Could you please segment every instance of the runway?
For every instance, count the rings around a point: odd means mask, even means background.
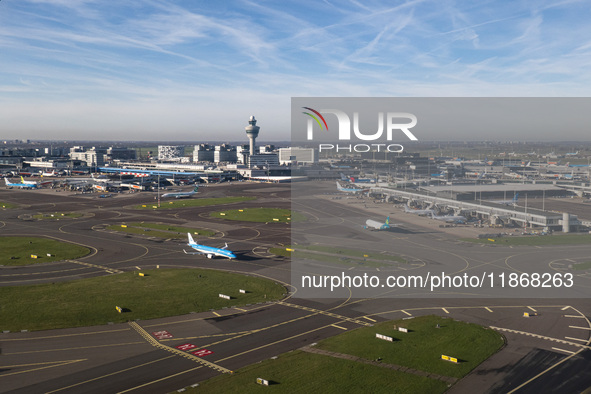
[[[209,218],[207,213],[215,207],[148,211],[134,210],[133,205],[154,203],[151,193],[120,195],[107,199],[47,191],[0,190],[0,201],[20,203],[23,208],[0,211],[0,235],[46,236],[87,246],[92,251],[88,256],[75,260],[0,269],[0,286],[13,286],[80,279],[142,268],[199,267],[228,270],[269,278],[285,284],[290,295],[282,301],[146,321],[59,330],[0,334],[0,392],[84,392],[93,393],[116,392],[150,393],[169,392],[312,343],[348,330],[385,320],[429,314],[436,314],[494,327],[508,339],[506,346],[452,388],[451,392],[464,393],[479,387],[479,392],[539,392],[541,387],[558,387],[567,391],[578,391],[591,386],[591,378],[583,373],[589,366],[589,350],[591,305],[587,299],[493,298],[452,298],[422,299],[397,291],[389,291],[376,299],[349,293],[343,297],[316,299],[299,298],[301,288],[290,286],[293,268],[288,260],[266,253],[268,247],[292,243],[290,225],[232,222]],[[308,215],[308,236],[315,242],[328,244],[344,236],[354,248],[369,243],[387,243],[398,253],[415,261],[417,273],[436,264],[444,264],[453,274],[484,266],[502,266],[508,270],[527,270],[531,261],[558,264],[560,259],[590,255],[588,246],[549,248],[486,248],[459,242],[453,233],[445,233],[417,218],[407,218],[403,232],[371,233],[360,227],[369,216],[395,209],[390,205],[364,207],[360,204],[337,204],[329,199],[310,196],[290,198],[290,185],[237,184],[202,187],[197,198],[230,195],[253,195],[258,200],[234,204],[234,208],[266,206],[294,209]],[[147,235],[131,236],[105,230],[106,225],[143,220],[212,229],[216,232],[210,244],[225,242],[240,255],[236,261],[212,260],[183,254],[183,242],[151,238]],[[85,214],[82,218],[56,221],[36,221],[22,218],[26,213],[78,211]],[[383,267],[384,272],[400,272],[399,266]],[[395,213],[391,221],[404,220],[403,214]],[[191,353],[196,349],[209,351],[196,356]],[[314,271],[319,267],[312,265],[303,267]]]

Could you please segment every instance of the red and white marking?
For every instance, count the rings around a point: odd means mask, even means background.
[[[203,357],[208,355],[213,354],[213,351],[206,349],[201,349],[194,352],[192,352],[192,354],[198,357]]]
[[[192,349],[197,348],[197,346],[189,343],[185,343],[187,344],[184,344],[176,346],[176,348],[183,351],[187,351]]]
[[[167,331],[156,331],[158,332],[153,332],[152,335],[159,340],[173,338],[173,335],[171,334]]]

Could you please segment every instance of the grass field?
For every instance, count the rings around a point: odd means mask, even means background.
[[[504,343],[503,337],[498,333],[480,326],[434,316],[427,316],[381,323],[371,327],[360,328],[319,342],[316,347],[323,349],[357,356],[369,360],[381,359],[381,363],[397,364],[444,376],[460,378],[501,348]],[[242,392],[247,393],[269,392],[292,393],[305,393],[317,391],[332,393],[364,392],[373,393],[442,393],[449,389],[447,382],[354,361],[297,351],[293,351],[272,359],[240,369],[232,375],[221,375],[201,383],[196,389],[187,388],[187,393],[207,392],[212,393]],[[459,358],[461,362],[457,364],[442,360],[441,354]],[[271,381],[270,387],[262,386],[255,383],[258,377]],[[375,337],[376,332],[396,339],[392,343]],[[410,329],[408,333],[398,332],[393,325]]]
[[[462,241],[481,244],[487,244],[503,246],[528,246],[563,245],[586,244],[591,243],[591,234],[562,234],[558,235],[534,236],[507,237],[491,238],[495,240],[493,242],[488,239],[483,239],[463,238]]]
[[[48,213],[33,215],[32,217],[33,219],[42,220],[49,220],[70,219],[79,218],[83,216],[83,214],[82,213],[72,212],[54,212],[52,213]]]
[[[575,270],[585,270],[591,268],[591,261],[588,262],[578,263],[573,264],[572,268]]]
[[[371,360],[381,358],[382,362],[401,365],[424,371],[446,376],[461,378],[483,361],[501,348],[505,342],[499,333],[475,324],[466,323],[436,316],[425,316],[412,319],[381,323],[370,327],[355,330],[325,340],[318,344],[319,348],[336,352],[354,355]],[[457,364],[441,360],[441,355],[445,355],[457,358],[462,361]],[[393,343],[375,338],[377,333],[395,338]],[[393,325],[406,328],[411,332],[404,333],[394,329]],[[438,323],[441,328],[435,328]]]
[[[329,263],[349,265],[359,265],[373,267],[383,267],[391,265],[392,262],[406,264],[408,260],[396,255],[384,254],[337,247],[314,245],[303,246],[302,245],[293,246],[270,248],[269,252],[280,256],[301,258],[306,259]],[[287,252],[286,248],[294,249]]]
[[[192,228],[159,223],[134,222],[134,223],[125,224],[126,228],[121,225],[113,225],[107,226],[107,229],[114,231],[118,231],[133,234],[140,234],[167,239],[169,238],[176,239],[187,239],[187,233],[208,237],[215,235],[215,232],[210,230]]]
[[[211,270],[197,269],[162,269],[141,271],[148,276],[141,277],[132,272],[74,281],[30,286],[0,287],[0,330],[38,330],[106,324],[108,322],[123,322],[139,319],[150,319],[167,316],[175,316],[190,313],[280,299],[286,291],[284,287],[270,280]],[[219,297],[220,293],[232,296],[231,301]],[[114,307],[125,308],[128,312],[118,313]],[[247,294],[240,294],[239,289],[247,290]]]
[[[227,210],[219,212],[212,212],[210,216],[227,220],[253,222],[288,223],[294,221],[302,221],[307,220],[305,216],[296,212],[292,212],[290,209],[270,208],[264,208],[250,208]]]
[[[10,237],[4,236],[0,238],[0,265],[12,266],[33,264],[79,258],[90,253],[88,248],[78,245],[59,241],[52,239],[41,237]],[[32,258],[31,255],[36,255],[38,258]]]
[[[218,205],[249,201],[256,199],[256,197],[240,196],[236,196],[232,197],[210,198],[195,198],[175,199],[174,201],[166,200],[162,200],[160,208],[157,207],[157,202],[135,206],[134,208],[142,210],[165,209],[185,208]]]
[[[17,205],[12,203],[2,202],[0,202],[0,208],[8,209],[12,209],[17,207]]]
[[[448,388],[446,383],[437,380],[352,361],[298,351],[294,351],[283,355],[274,360],[268,360],[240,369],[232,375],[221,375],[201,383],[197,388],[188,388],[185,393],[271,393],[311,393],[315,392],[328,393],[403,393],[407,394],[442,393]],[[256,378],[261,378],[271,381],[271,386],[261,386],[256,383]]]

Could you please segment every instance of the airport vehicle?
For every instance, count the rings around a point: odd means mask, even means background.
[[[352,188],[348,188],[344,187],[337,181],[336,180],[337,189],[342,192],[351,193],[359,193],[366,192],[370,189]]]
[[[205,255],[209,259],[213,258],[214,256],[225,257],[229,259],[237,258],[235,254],[227,249],[227,242],[223,248],[217,248],[199,244],[194,241],[190,233],[187,233],[188,237],[188,243],[187,245],[194,249],[197,252],[187,252],[186,250],[182,250],[187,254],[201,254]]]
[[[192,196],[197,193],[198,193],[198,189],[199,187],[197,184],[193,190],[194,191],[188,192],[180,192],[166,193],[161,196],[163,198],[171,198],[173,197],[178,199],[179,198],[188,198]]]
[[[468,220],[463,216],[459,215],[452,215],[438,216],[433,213],[431,213],[431,217],[432,219],[444,221],[448,223],[464,223]]]
[[[383,223],[370,219],[367,220],[364,228],[372,230],[385,230],[401,225],[399,224],[390,224],[390,219],[389,215],[384,223]]]
[[[513,198],[514,199],[508,200],[490,200],[489,202],[505,205],[516,205],[518,199],[519,193],[516,193]]]
[[[404,208],[406,213],[410,213],[415,214],[422,216],[430,215],[430,214],[434,213],[434,210],[430,209],[410,209],[406,204]]]
[[[23,189],[33,189],[38,187],[37,183],[33,182],[34,183],[13,183],[8,180],[9,179],[5,177],[4,179],[6,186],[7,187],[11,188],[15,187]]]

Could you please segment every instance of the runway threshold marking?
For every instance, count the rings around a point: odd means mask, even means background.
[[[215,370],[219,372],[232,374],[232,371],[221,366],[205,360],[192,354],[184,352],[172,347],[163,344],[158,341],[151,335],[141,327],[138,323],[134,322],[130,322],[129,325],[133,328],[153,346],[177,355],[179,355]]]
[[[75,260],[65,260],[68,262],[86,266],[88,267],[97,268],[105,271],[109,273],[123,273],[124,271],[95,264],[88,263]]]
[[[529,336],[536,338],[547,340],[555,342],[561,343],[580,348],[587,349],[591,349],[591,346],[585,345],[555,338],[541,335],[532,333],[515,330],[490,326],[490,328],[498,331],[502,331]]]
[[[311,308],[281,301],[280,300],[277,304],[307,311],[332,317],[341,320],[352,322],[360,325],[367,326],[372,326],[372,324],[356,319],[337,314],[313,308]]]
[[[570,354],[575,354],[576,352],[571,351],[558,348],[554,347],[550,348],[553,350],[554,350]]]
[[[585,339],[570,337],[565,337],[565,339],[580,341],[586,343],[587,343],[587,341],[589,340]]]

